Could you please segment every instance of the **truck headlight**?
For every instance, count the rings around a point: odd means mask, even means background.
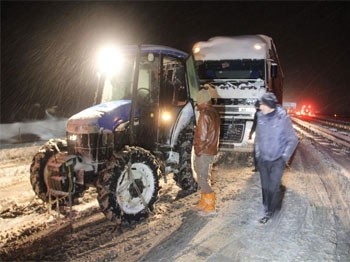
[[[200,52],[200,48],[201,47],[197,46],[193,48],[193,53],[195,54]]]

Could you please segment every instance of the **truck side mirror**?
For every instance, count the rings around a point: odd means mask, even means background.
[[[272,78],[276,78],[277,76],[278,69],[278,65],[275,63],[271,63],[271,69],[270,73],[271,71],[271,76]]]

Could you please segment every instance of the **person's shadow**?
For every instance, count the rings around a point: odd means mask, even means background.
[[[285,195],[286,190],[286,186],[282,185],[280,187],[280,199],[276,209],[278,211],[280,211],[282,207],[282,203]]]

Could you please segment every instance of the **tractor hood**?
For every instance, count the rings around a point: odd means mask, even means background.
[[[68,119],[66,131],[69,133],[79,134],[96,133],[100,132],[101,129],[108,132],[113,132],[116,126],[124,122],[129,121],[130,116],[131,104],[131,100],[121,100],[117,101],[108,102],[91,107],[84,110],[74,115]]]

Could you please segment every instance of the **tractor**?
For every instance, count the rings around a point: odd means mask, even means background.
[[[36,195],[45,202],[69,195],[73,200],[81,196],[90,187],[96,187],[98,202],[102,211],[109,220],[119,223],[123,221],[130,222],[146,218],[154,208],[160,188],[160,179],[172,173],[177,186],[191,194],[198,189],[191,167],[191,158],[192,144],[196,122],[195,97],[200,88],[193,57],[177,49],[158,45],[133,45],[131,46],[121,46],[110,53],[101,53],[101,57],[109,61],[100,75],[100,80],[96,89],[94,105],[74,115],[67,120],[65,139],[54,138],[45,143],[34,156],[30,169],[30,181]]]

